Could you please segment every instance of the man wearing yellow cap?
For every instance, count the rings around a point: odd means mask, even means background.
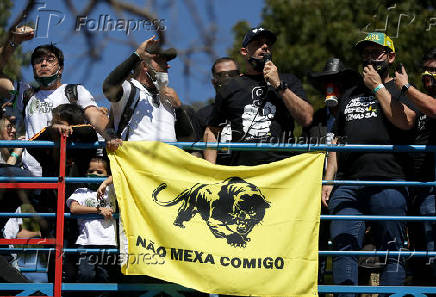
[[[389,67],[394,62],[396,54],[392,40],[383,33],[375,32],[368,35],[356,44],[363,66],[363,81],[357,79],[351,88],[344,91],[339,101],[338,110],[334,132],[336,139],[342,139],[348,144],[369,144],[376,145],[399,144],[409,144],[412,138],[409,130],[414,126],[415,113],[410,107],[410,103],[397,88],[393,79],[389,74]],[[393,187],[341,185],[335,187],[323,186],[322,196],[323,204],[328,205],[330,214],[341,215],[380,215],[401,216],[406,215],[408,193],[406,187]],[[342,152],[329,154],[325,179],[332,180],[335,176],[342,180],[389,180],[400,181],[406,179],[408,160],[403,154],[367,152]],[[366,227],[364,221],[338,221],[331,222],[331,236],[336,250],[361,250]],[[375,221],[373,227],[377,250],[398,251],[404,248],[405,234],[405,221]],[[358,285],[358,268],[357,257],[345,256],[333,257],[333,276],[335,284]],[[381,285],[403,285],[405,277],[404,261],[390,256],[385,259],[380,281]],[[341,294],[341,296],[355,296],[352,294]]]

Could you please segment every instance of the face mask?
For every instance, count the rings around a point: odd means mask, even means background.
[[[262,72],[264,68],[265,64],[265,60],[262,58],[258,59],[258,58],[251,57],[247,60],[256,72]]]
[[[99,183],[87,183],[86,186],[89,190],[93,191],[97,191],[100,185]],[[107,176],[101,176],[94,174],[88,174],[85,176],[92,178],[100,178],[102,177],[107,178]]]
[[[156,72],[155,74],[155,78],[156,78],[153,82],[153,83],[158,90],[160,90],[165,87],[167,87],[169,83],[169,79],[168,74],[167,72]]]
[[[52,86],[60,77],[59,70],[56,73],[51,76],[47,77],[40,77],[35,75],[34,77],[35,79],[41,86],[48,87]]]
[[[369,61],[365,61],[363,64],[364,67],[370,65],[372,65],[377,72],[381,77],[384,77],[386,74],[387,73],[389,64],[388,64],[387,60],[379,61],[374,60],[370,59]]]

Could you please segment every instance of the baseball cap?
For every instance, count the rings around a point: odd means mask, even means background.
[[[269,30],[260,26],[259,27],[251,28],[245,35],[242,43],[242,47],[246,47],[248,43],[254,39],[259,36],[264,35],[271,40],[271,44],[273,44],[276,40],[277,38],[275,34]]]
[[[395,49],[394,44],[391,38],[384,33],[380,32],[374,32],[367,34],[367,35],[364,39],[357,42],[355,46],[358,50],[362,50],[363,47],[371,43],[375,43],[380,45],[389,49],[394,53],[395,53]]]
[[[177,57],[177,51],[175,48],[171,48],[164,50],[159,46],[154,46],[156,47],[149,48],[148,47],[147,52],[151,54],[156,54],[163,58],[164,60],[169,61]]]

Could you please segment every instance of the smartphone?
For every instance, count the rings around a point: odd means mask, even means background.
[[[402,63],[398,63],[397,66],[396,71],[401,74],[402,74],[403,63],[402,65]]]

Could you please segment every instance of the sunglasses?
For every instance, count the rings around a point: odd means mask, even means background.
[[[226,71],[216,72],[214,75],[215,78],[218,79],[234,77],[239,76],[240,74],[239,70],[232,70],[230,71]]]
[[[431,67],[425,66],[423,67],[424,71],[424,72],[435,73],[436,73],[436,67]]]

